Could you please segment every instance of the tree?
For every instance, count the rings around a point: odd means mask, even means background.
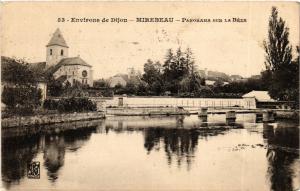
[[[109,88],[109,84],[107,80],[101,79],[94,81],[93,86],[93,87],[98,88]]]
[[[152,60],[148,59],[146,63],[144,65],[144,73],[142,76],[142,80],[146,82],[148,84],[149,88],[151,94],[159,95],[163,93],[163,86],[161,65],[158,61],[154,63]]]
[[[165,84],[165,89],[172,92],[173,93],[177,93],[178,95],[180,88],[180,83],[189,73],[189,64],[193,61],[189,60],[187,62],[187,58],[191,58],[190,57],[189,53],[186,53],[182,52],[180,46],[176,51],[175,55],[174,53],[173,55],[172,49],[169,49],[167,53],[163,67],[164,67],[163,72],[164,70],[163,77]]]
[[[298,62],[292,62],[292,47],[289,42],[289,29],[286,25],[285,21],[281,18],[282,17],[278,18],[278,12],[277,8],[273,7],[269,21],[268,37],[267,41],[264,41],[264,46],[266,54],[266,60],[265,64],[266,66],[266,70],[263,74],[263,79],[268,80],[268,90],[271,97],[278,100],[293,101],[291,100],[298,102],[297,97],[295,91],[295,87],[298,91],[299,82],[298,75],[299,69]]]
[[[48,80],[47,88],[48,90],[48,94],[51,96],[60,96],[63,92],[63,84],[59,81],[57,79],[56,81],[52,75]]]
[[[144,96],[148,95],[149,91],[148,93],[149,86],[148,83],[142,80],[141,80],[139,84],[138,83],[137,91],[137,95]]]
[[[12,59],[8,58],[1,57],[2,62],[1,67],[2,71],[1,72],[2,82],[4,82],[4,87],[1,98],[3,103],[6,104],[8,110],[12,111],[15,114],[28,114],[32,112],[34,108],[38,107],[41,103],[40,101],[42,97],[41,91],[37,86],[37,79],[33,72],[29,67],[27,63],[21,60]]]
[[[272,11],[271,15],[269,19],[268,40],[264,42],[264,46],[266,54],[266,68],[272,71],[277,71],[281,69],[287,65],[291,64],[292,58],[292,48],[290,44],[289,46],[289,39],[288,41],[289,33],[289,29],[286,25],[282,18],[278,18],[278,11],[276,7],[272,7]]]
[[[41,90],[33,86],[27,86],[29,87],[23,86],[7,87],[5,86],[3,90],[1,98],[3,103],[5,104],[8,110],[13,112],[16,114],[22,114],[20,115],[28,114],[32,113],[34,109],[41,105],[41,101],[40,101],[42,97],[41,93]]]
[[[136,95],[138,90],[137,84],[135,83],[133,82],[135,81],[129,80],[126,84],[125,89],[125,93],[130,94]]]
[[[26,62],[22,60],[13,59],[9,58],[2,58],[1,61],[2,61],[1,68],[1,79],[2,81],[14,84],[20,84],[24,85],[27,84],[31,84],[36,83],[36,78]]]

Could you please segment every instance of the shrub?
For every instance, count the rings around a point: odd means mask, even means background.
[[[16,114],[23,115],[28,114],[33,112],[33,110],[37,108],[41,103],[41,99],[42,95],[41,94],[41,90],[33,86],[16,86],[14,87],[4,87],[2,94],[2,102],[6,105],[8,110],[14,111]]]
[[[45,100],[43,107],[46,109],[51,110],[57,110],[60,112],[77,112],[92,111],[96,111],[97,109],[97,108],[96,104],[87,98],[75,98],[74,97],[70,98],[57,100],[53,100],[49,99]]]

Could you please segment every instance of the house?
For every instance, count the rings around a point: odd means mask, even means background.
[[[112,87],[114,87],[119,84],[120,85],[124,87],[126,86],[128,80],[128,76],[124,74],[118,74],[114,76],[110,78],[109,77],[108,83],[109,81],[109,86]]]
[[[277,108],[278,104],[278,103],[276,100],[272,99],[268,93],[268,91],[256,91],[254,90],[242,96],[244,104],[243,103],[244,108],[252,109],[261,108]]]
[[[242,76],[238,75],[231,75],[230,78],[231,81],[240,81],[244,78]]]
[[[118,84],[124,87],[126,86],[129,81],[132,83],[136,83],[136,84],[140,81],[141,75],[141,73],[133,68],[128,68],[127,70],[127,74],[123,74],[121,73],[114,75],[116,76],[111,77],[108,79],[109,85],[110,87],[114,87]]]

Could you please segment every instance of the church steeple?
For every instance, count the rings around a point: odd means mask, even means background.
[[[57,28],[49,42],[46,46],[47,51],[46,56],[46,62],[47,66],[55,65],[63,58],[69,57],[68,56],[68,48],[69,48],[65,40],[62,35],[61,31]]]
[[[51,39],[47,45],[47,47],[50,46],[55,45],[57,45],[65,47],[69,48],[68,47],[64,38],[63,37],[59,28],[57,28]]]

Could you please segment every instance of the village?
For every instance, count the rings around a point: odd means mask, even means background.
[[[261,184],[255,185],[250,181],[245,181],[246,188],[250,190],[256,186],[260,190],[268,190],[264,183],[268,181],[273,190],[287,190],[297,184],[292,171],[296,172],[299,159],[299,47],[290,45],[284,22],[278,16],[278,9],[272,7],[269,23],[268,35],[263,43],[265,52],[265,64],[260,72],[246,77],[233,69],[231,74],[207,67],[195,58],[196,51],[188,46],[184,48],[179,45],[165,48],[165,56],[161,59],[152,54],[140,64],[138,69],[129,63],[122,69],[115,68],[111,75],[102,77],[96,67],[98,63],[90,62],[88,57],[100,57],[96,54],[70,54],[75,46],[80,50],[80,38],[69,41],[67,29],[61,27],[45,32],[51,34],[49,41],[45,41],[45,59],[34,63],[24,58],[1,55],[1,108],[2,164],[2,181],[6,189],[19,188],[25,184],[32,186],[31,179],[41,179],[48,188],[63,188],[64,184],[77,177],[81,172],[83,176],[91,175],[90,179],[74,184],[76,188],[83,188],[92,185],[98,188],[119,188],[122,183],[129,189],[140,184],[149,186],[159,183],[162,188],[180,189],[189,184],[193,189],[201,187],[200,183],[212,188],[206,177],[215,177],[217,182],[227,188],[241,189],[239,184],[233,186],[227,182],[240,180],[241,165],[245,180],[252,178],[254,173],[260,175],[254,179]],[[164,18],[140,17],[135,22],[173,22],[173,18]],[[72,18],[71,22],[99,22],[100,19]],[[182,18],[183,23],[204,22],[211,20]],[[39,164],[38,174],[33,173],[31,165]],[[127,22],[127,19],[111,18],[111,22]],[[235,17],[232,22],[247,22],[247,20]],[[138,46],[140,42],[130,40],[130,46]],[[283,50],[277,50],[278,44],[282,43]],[[229,181],[227,171],[233,174]],[[177,182],[178,177],[183,181],[183,185]],[[271,27],[276,22],[280,28]],[[284,34],[278,36],[272,34],[280,32]],[[284,177],[282,181],[277,180],[278,176]],[[133,164],[142,164],[138,169]],[[274,53],[286,51],[284,55]],[[146,178],[139,178],[144,172]]]
[[[223,92],[219,95],[211,92],[216,92],[224,87],[241,83],[247,91],[247,85],[251,87],[255,83],[261,83],[261,75],[254,76],[249,78],[244,78],[238,75],[227,75],[221,72],[202,70],[196,71],[194,75],[199,79],[200,93],[203,86],[204,88],[204,97],[195,98],[193,94],[175,94],[171,91],[163,91],[162,86],[153,88],[158,91],[144,90],[140,86],[147,81],[147,75],[152,75],[150,78],[155,78],[155,72],[163,71],[163,67],[156,63],[156,65],[149,59],[145,65],[145,69],[149,66],[153,71],[143,74],[133,68],[128,68],[128,73],[118,74],[107,79],[93,80],[93,66],[84,61],[80,56],[70,58],[68,54],[69,48],[59,28],[57,29],[46,46],[46,62],[30,63],[26,65],[37,78],[32,82],[41,93],[40,101],[36,101],[37,105],[30,105],[33,116],[36,109],[40,114],[42,109],[45,114],[49,110],[60,110],[58,103],[56,107],[52,105],[55,101],[59,103],[63,99],[83,100],[95,106],[87,109],[86,112],[97,112],[98,116],[92,118],[104,118],[106,114],[111,115],[151,115],[152,113],[166,115],[199,114],[201,116],[206,113],[208,108],[211,113],[226,113],[227,110],[235,119],[235,112],[250,112],[262,114],[265,113],[267,118],[273,108],[276,116],[297,119],[299,115],[291,109],[295,107],[293,101],[280,101],[272,99],[267,91],[255,90],[242,94],[244,90],[240,92],[236,92],[229,95]],[[51,121],[45,120],[38,120],[31,123],[19,121],[19,123],[15,123],[15,118],[2,119],[2,126],[13,126],[9,123],[16,125],[30,125],[51,123]],[[12,70],[15,64],[20,65],[25,64],[11,58],[5,57],[1,57],[3,71],[8,70]],[[14,86],[10,80],[19,76],[13,76],[12,79],[2,80],[2,92],[6,93],[6,88]],[[11,109],[9,104],[7,108],[2,102],[2,116],[5,116],[5,109]],[[198,82],[196,78],[192,85],[196,86]],[[61,106],[66,112],[68,106]],[[12,103],[14,107],[18,106],[17,103]],[[74,117],[74,120],[81,120],[80,118]],[[30,114],[27,107],[26,113]],[[82,120],[87,119],[84,116]],[[7,95],[10,97],[14,95]],[[135,108],[139,107],[143,109]]]

